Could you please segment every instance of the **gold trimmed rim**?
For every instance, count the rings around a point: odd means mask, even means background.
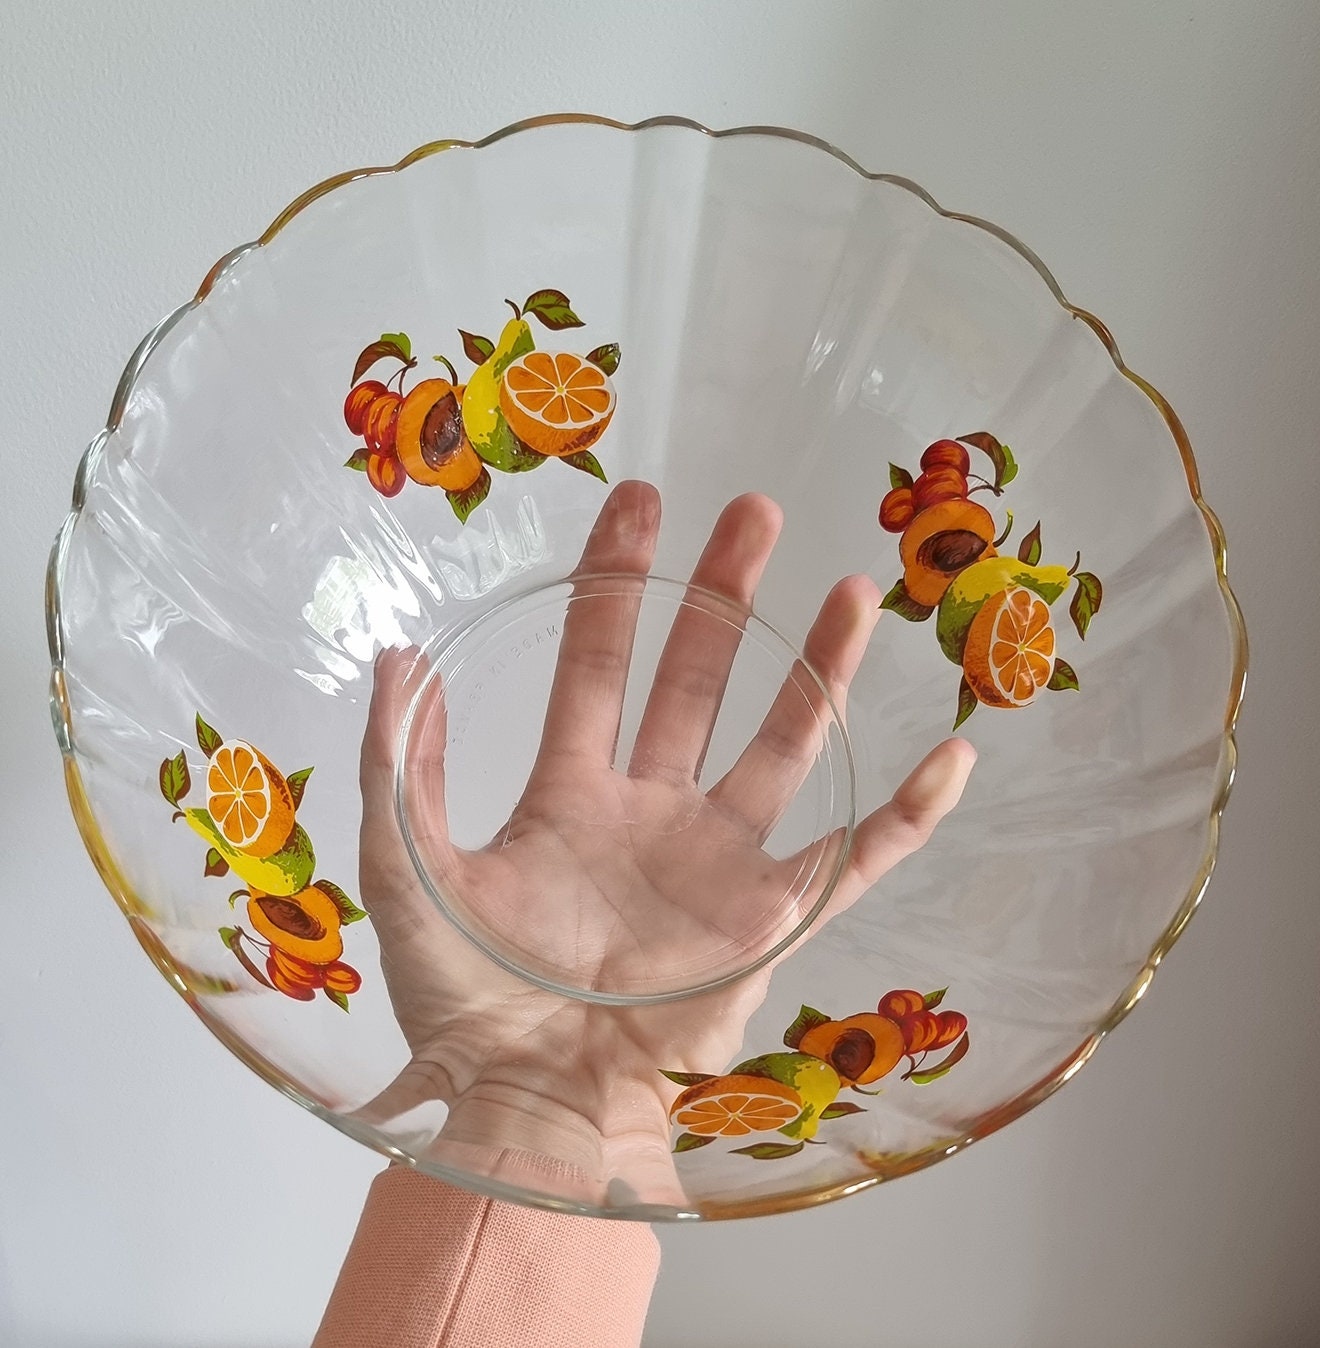
[[[582,113],[549,114],[514,122],[477,141],[447,139],[424,143],[394,164],[341,172],[308,189],[281,211],[257,239],[224,255],[207,272],[193,299],[167,316],[141,340],[119,379],[105,427],[92,440],[77,469],[71,509],[58,534],[48,562],[45,603],[51,665],[51,711],[65,767],[66,789],[79,831],[90,857],[150,958],[212,1033],[256,1074],[305,1108],[394,1162],[410,1165],[490,1196],[555,1211],[616,1218],[630,1215],[526,1192],[409,1157],[374,1130],[363,1129],[318,1103],[271,1062],[237,1037],[199,1001],[190,979],[143,920],[144,906],[130,889],[92,813],[75,756],[76,743],[64,682],[65,648],[60,600],[68,543],[84,502],[86,483],[108,435],[117,428],[136,380],[156,346],[183,315],[205,300],[222,272],[252,249],[266,245],[296,216],[323,196],[357,179],[399,171],[448,149],[482,149],[519,134],[550,126],[589,125],[633,133],[661,127],[684,129],[715,139],[756,136],[792,141],[827,153],[868,181],[888,184],[912,193],[940,217],[990,233],[1032,266],[1062,309],[1091,328],[1119,372],[1147,396],[1161,416],[1180,455],[1192,499],[1209,534],[1217,581],[1229,622],[1233,658],[1217,784],[1207,822],[1207,844],[1192,885],[1139,971],[1076,1050],[1018,1095],[980,1116],[966,1133],[912,1153],[885,1158],[859,1153],[859,1162],[874,1172],[845,1182],[761,1198],[701,1204],[697,1210],[635,1213],[640,1220],[721,1220],[794,1211],[826,1203],[926,1167],[986,1137],[1028,1112],[1075,1075],[1144,995],[1158,967],[1199,907],[1216,864],[1222,816],[1234,781],[1237,759],[1236,726],[1245,690],[1249,653],[1243,615],[1228,580],[1226,539],[1222,525],[1202,494],[1199,472],[1188,434],[1172,406],[1150,383],[1127,366],[1110,331],[1098,317],[1068,300],[1055,277],[1034,251],[1002,227],[980,217],[946,209],[926,190],[908,177],[868,171],[846,153],[821,138],[783,127],[756,125],[714,130],[686,117],[660,116],[633,123]]]

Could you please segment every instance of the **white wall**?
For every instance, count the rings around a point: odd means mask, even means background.
[[[569,2],[233,3],[27,0],[0,19],[0,512],[0,904],[0,1343],[18,1348],[281,1348],[307,1342],[377,1161],[262,1086],[206,1036],[136,948],[85,858],[69,818],[46,714],[41,574],[81,447],[102,422],[120,365],[145,329],[191,292],[212,261],[310,184],[344,167],[386,161],[435,136],[476,137],[520,116],[573,107],[630,119],[672,110],[716,125],[781,122],[827,137],[867,165],[914,176],[948,204],[990,216],[1035,246],[1073,297],[1110,320],[1130,362],[1165,391],[1190,425],[1211,502],[1223,513],[1254,648],[1240,777],[1210,898],[1141,1007],[1075,1082],[1028,1119],[933,1171],[809,1215],[662,1234],[666,1260],[646,1342],[655,1348],[801,1345],[1295,1345],[1320,1342],[1320,1278],[1316,1275],[1320,892],[1316,824],[1320,354],[1320,9],[1315,0],[1120,0],[1086,5],[1024,0]]]

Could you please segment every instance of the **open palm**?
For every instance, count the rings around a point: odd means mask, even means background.
[[[420,881],[395,817],[393,790],[399,725],[427,669],[417,651],[390,651],[380,657],[362,760],[361,890],[380,939],[383,971],[412,1059],[363,1116],[384,1122],[428,1098],[449,1104],[442,1144],[505,1153],[511,1148],[554,1156],[602,1183],[621,1173],[652,1176],[655,1193],[673,1194],[665,1105],[671,1091],[657,1067],[718,1071],[738,1049],[747,1019],[764,997],[772,966],[843,860],[824,918],[848,907],[893,864],[920,846],[960,795],[974,756],[964,741],[947,741],[932,752],[883,806],[858,825],[845,859],[841,832],[784,861],[769,855],[763,845],[811,771],[832,704],[841,710],[879,614],[879,592],[866,576],[846,577],[826,597],[803,650],[813,672],[796,669],[735,766],[708,791],[697,784],[741,634],[729,613],[746,614],[779,532],[781,513],[767,497],[739,497],[723,511],[692,577],[693,593],[726,597],[730,610],[716,617],[708,603],[682,607],[666,642],[626,770],[614,764],[641,589],[659,533],[659,496],[645,483],[618,486],[602,508],[579,565],[537,759],[512,817],[486,848],[468,852],[451,844],[446,826],[443,715],[432,716],[405,766],[427,823],[420,841],[433,879],[491,931],[526,933],[526,950],[552,981],[594,994],[663,995],[663,969],[757,970],[697,996],[650,1005],[608,1005],[550,990],[500,968],[452,926]]]

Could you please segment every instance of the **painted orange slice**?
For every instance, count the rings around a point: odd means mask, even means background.
[[[803,1099],[793,1087],[767,1078],[736,1074],[711,1079],[685,1089],[671,1106],[670,1117],[673,1123],[699,1136],[739,1137],[754,1132],[773,1131],[791,1123],[803,1112]]]
[[[595,442],[605,430],[615,410],[615,393],[608,375],[581,356],[571,353],[531,350],[506,368],[500,386],[500,406],[511,431],[531,450],[542,455],[560,457],[582,451]]]
[[[291,793],[283,776],[251,745],[239,739],[223,742],[211,757],[206,775],[207,810],[226,842],[240,852],[260,858],[272,856],[286,845],[293,831],[295,808]]]
[[[1055,634],[1050,621],[1050,608],[1041,597],[1024,587],[1011,587],[990,597],[969,626],[962,667],[968,684],[980,702],[996,707],[1018,707],[1027,705],[1052,676],[1055,662]]]

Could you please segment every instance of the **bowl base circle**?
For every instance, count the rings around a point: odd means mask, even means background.
[[[671,1001],[721,987],[765,967],[803,935],[827,903],[849,851],[855,814],[854,766],[846,731],[825,687],[795,645],[757,614],[722,596],[652,574],[574,575],[526,590],[433,641],[420,660],[396,753],[395,800],[398,822],[419,881],[446,919],[497,965],[546,991],[589,1002],[628,1005]]]

